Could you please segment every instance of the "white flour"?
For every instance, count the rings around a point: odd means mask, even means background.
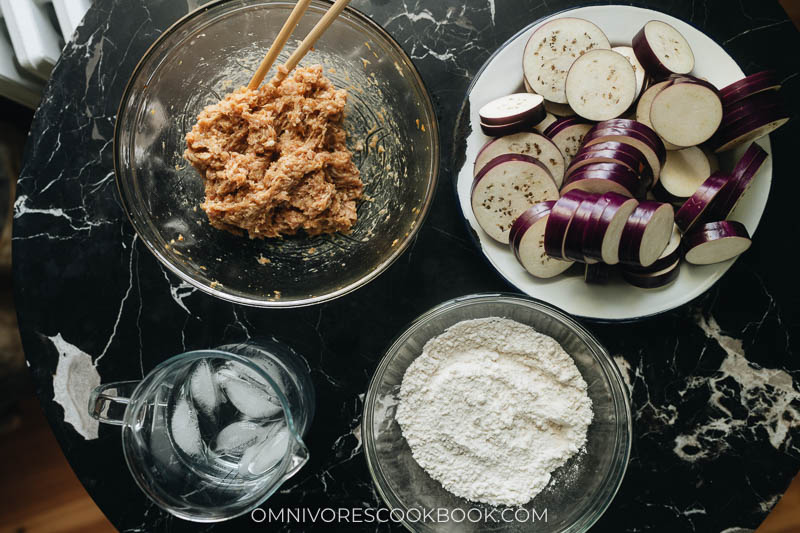
[[[555,340],[523,324],[505,318],[486,318],[460,322],[426,343],[420,356],[409,366],[402,381],[396,418],[418,464],[452,494],[471,500],[496,505],[521,505],[530,500],[548,485],[552,472],[583,448],[593,413],[585,382],[570,357]]]

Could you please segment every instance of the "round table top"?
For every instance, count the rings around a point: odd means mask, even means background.
[[[295,310],[262,310],[235,306],[199,293],[166,271],[139,241],[119,204],[112,165],[112,134],[121,93],[138,58],[166,27],[201,2],[168,0],[95,2],[54,71],[32,126],[19,183],[14,222],[14,283],[23,345],[43,408],[64,453],[92,497],[118,530],[196,530],[197,526],[168,516],[143,496],[126,470],[117,427],[92,425],[79,405],[96,369],[103,382],[137,379],[168,356],[253,335],[274,335],[308,358],[317,392],[317,415],[308,434],[311,461],[262,507],[377,508],[381,503],[368,474],[360,437],[362,404],[369,378],[391,339],[412,319],[443,300],[470,293],[509,290],[473,245],[459,214],[452,187],[453,126],[467,88],[474,74],[499,45],[533,20],[585,2],[558,0],[536,3],[482,1],[392,2],[385,0],[353,0],[352,5],[383,25],[411,56],[433,96],[442,132],[442,178],[430,216],[409,250],[391,268],[366,287],[330,303]],[[772,136],[774,155],[773,192],[753,246],[713,289],[687,306],[635,324],[586,324],[611,351],[631,386],[635,430],[629,470],[614,501],[594,531],[737,531],[758,526],[800,468],[800,365],[795,353],[799,324],[792,309],[798,299],[795,268],[786,249],[794,240],[796,197],[800,189],[791,156],[800,135],[799,35],[777,3],[713,0],[689,3],[654,0],[632,3],[662,11],[692,23],[722,45],[747,73],[774,67],[785,82],[782,91],[794,119]],[[236,531],[264,528],[246,516],[206,528]],[[309,524],[285,523],[284,530],[309,530]],[[402,529],[398,524],[366,524],[371,529]]]

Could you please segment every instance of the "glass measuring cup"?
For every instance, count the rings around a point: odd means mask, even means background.
[[[118,382],[99,386],[92,393],[89,403],[90,414],[102,422],[122,426],[122,446],[127,465],[137,484],[156,504],[177,517],[198,522],[216,522],[239,516],[260,505],[307,462],[310,454],[302,439],[313,417],[314,393],[308,369],[296,354],[276,341],[223,345],[215,349],[193,351],[175,356],[159,364],[141,381]]]

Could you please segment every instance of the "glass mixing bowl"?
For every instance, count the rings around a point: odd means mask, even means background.
[[[289,14],[295,2],[260,0],[215,2],[187,15],[161,35],[137,65],[123,95],[116,124],[114,155],[117,182],[124,207],[138,235],[159,260],[183,280],[216,297],[241,304],[264,307],[295,307],[322,302],[348,293],[379,275],[406,249],[425,218],[435,190],[439,161],[438,127],[429,95],[412,63],[398,44],[371,19],[350,8],[341,13],[300,65],[321,64],[336,87],[349,89],[344,126],[365,186],[365,198],[358,206],[358,220],[350,234],[259,240],[236,236],[210,226],[200,204],[204,198],[203,178],[182,158],[186,134],[202,109],[249,80]],[[281,64],[329,7],[329,3],[313,1],[278,60]]]
[[[526,297],[502,294],[481,294],[457,298],[439,305],[416,319],[393,343],[381,361],[370,383],[365,402],[362,430],[367,463],[378,491],[389,508],[400,510],[404,525],[413,531],[479,531],[552,533],[557,532],[584,533],[597,521],[613,499],[624,476],[631,448],[632,425],[628,390],[614,361],[594,337],[577,322],[555,308]],[[424,344],[451,326],[463,320],[493,316],[506,317],[527,325],[557,340],[573,359],[588,386],[588,393],[593,405],[594,418],[589,428],[585,452],[573,457],[555,472],[547,487],[523,507],[528,511],[516,515],[518,520],[502,521],[499,514],[492,515],[499,521],[483,520],[472,523],[463,516],[486,516],[492,506],[467,501],[448,492],[417,464],[395,418],[399,390],[405,371],[414,359],[420,355]],[[455,517],[457,521],[419,520],[426,510],[429,516]],[[545,510],[547,521],[537,519]],[[504,517],[511,518],[515,515],[509,511]]]

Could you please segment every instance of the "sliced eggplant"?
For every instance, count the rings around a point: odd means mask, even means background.
[[[562,184],[565,168],[564,159],[558,147],[548,138],[538,133],[530,132],[522,132],[490,140],[479,152],[475,160],[474,171],[475,176],[491,160],[503,154],[514,153],[527,155],[538,159],[550,172],[558,187]]]
[[[557,200],[551,211],[545,231],[544,238],[544,245],[546,253],[550,256],[557,259],[566,259],[564,252],[564,246],[567,232],[574,215],[583,200],[591,197],[591,195],[579,190],[567,192]]]
[[[674,80],[666,80],[650,86],[645,90],[639,99],[636,109],[636,121],[652,129],[652,124],[650,118],[650,113],[653,100],[662,90],[672,84]],[[666,141],[662,140],[666,150],[673,150],[681,148]]]
[[[618,163],[592,163],[574,171],[565,179],[565,183],[561,190],[562,194],[575,190],[581,190],[588,193],[601,194],[612,192],[628,197],[641,198],[646,190],[645,184],[636,173],[626,166]]]
[[[658,271],[646,273],[638,273],[630,271],[622,271],[622,276],[625,281],[634,286],[645,289],[654,289],[664,287],[670,284],[676,280],[679,274],[682,261],[679,259],[672,264]]]
[[[492,100],[479,109],[479,115],[481,123],[493,126],[500,126],[524,121],[531,124],[538,124],[546,115],[543,97],[537,94],[527,93],[515,93]]]
[[[554,115],[548,112],[543,120],[533,126],[533,129],[539,133],[544,134],[544,132],[550,125],[554,123],[557,119]]]
[[[768,155],[759,145],[753,143],[744,154],[732,171],[730,181],[710,206],[710,210],[713,216],[722,220],[726,219],[735,208],[744,194],[749,188],[754,178],[766,160]]]
[[[621,235],[626,222],[630,214],[634,211],[638,204],[638,200],[613,193],[605,193],[599,200],[604,206],[597,216],[592,217],[584,237],[584,255],[589,258],[601,261],[607,264],[612,265],[619,263],[619,250]]]
[[[701,148],[695,147],[681,149],[667,152],[667,156],[660,180],[653,189],[655,197],[666,202],[682,204],[697,191],[698,187],[708,178],[712,171],[710,162],[706,154]]]
[[[659,258],[669,242],[674,225],[674,209],[670,204],[650,201],[643,201],[636,208],[625,223],[622,233],[619,250],[619,259],[623,264],[647,267],[651,265]]]
[[[570,165],[571,166],[577,164],[577,160],[585,157],[589,154],[604,153],[611,151],[619,154],[623,163],[628,164],[630,161],[631,168],[647,182],[649,186],[653,179],[653,170],[648,159],[642,151],[630,144],[618,141],[610,140],[596,143],[584,143],[576,157]]]
[[[586,257],[583,255],[583,239],[587,226],[596,207],[600,194],[593,194],[581,201],[575,212],[567,230],[564,241],[564,258],[571,260],[581,262],[593,263],[597,261]]]
[[[709,208],[725,188],[731,178],[728,174],[717,172],[708,177],[698,188],[695,192],[680,208],[675,214],[675,222],[681,230],[685,233],[689,231],[698,223],[702,222],[709,212]]]
[[[577,153],[587,132],[592,128],[592,124],[586,123],[583,119],[571,118],[566,118],[558,120],[545,130],[545,135],[551,139],[561,151],[566,163],[569,164],[571,160]]]
[[[516,219],[512,227],[512,233],[511,248],[519,263],[532,275],[539,278],[551,278],[560,274],[569,268],[573,262],[555,259],[545,254],[544,241],[545,230],[552,207],[555,202],[543,202],[526,210]]]
[[[685,258],[687,262],[697,265],[704,265],[722,262],[736,257],[748,249],[752,243],[748,232],[743,224],[733,221],[721,221],[703,224],[684,236]]]
[[[663,163],[666,159],[666,151],[662,141],[650,128],[635,121],[625,121],[636,124],[637,128],[611,126],[609,121],[598,123],[584,138],[583,146],[586,147],[605,142],[614,141],[627,144],[639,150],[645,157],[651,169],[654,181],[658,181]],[[639,128],[649,130],[653,137],[643,134]]]
[[[746,118],[733,123],[720,130],[708,144],[713,145],[715,153],[723,152],[763,137],[780,127],[788,121],[789,117],[785,110],[779,108],[771,111],[766,111],[756,116]]]
[[[620,53],[610,50],[591,50],[576,59],[572,65],[566,78],[566,94],[569,105],[579,115],[589,120],[598,121],[619,117],[628,109],[635,100],[637,88],[636,74],[633,67],[627,58]]]
[[[646,76],[644,69],[636,57],[633,48],[629,46],[615,46],[610,49],[624,56],[629,62],[633,68],[635,74],[636,86],[636,92],[634,98],[638,98],[644,87]]]
[[[570,67],[576,59],[590,50],[611,48],[608,39],[599,27],[589,21],[577,18],[565,17],[552,20],[543,24],[533,32],[526,45],[523,55],[523,73],[530,87],[549,101],[563,104],[567,102],[565,90],[565,80]]]
[[[662,139],[677,146],[686,147],[697,145],[711,138],[717,130],[721,122],[723,114],[722,104],[717,91],[709,84],[693,82],[675,82],[661,90],[652,101],[649,116],[653,129]]]
[[[720,96],[725,107],[727,107],[739,101],[765,91],[772,91],[780,89],[781,84],[776,72],[772,70],[766,70],[751,75],[730,84],[720,90]]]
[[[471,193],[471,205],[478,224],[488,235],[502,243],[509,243],[509,231],[514,220],[529,207],[543,201],[558,199],[559,193],[551,174],[541,162],[530,156],[519,154],[504,154],[488,162],[474,178]]]
[[[640,274],[653,274],[669,267],[682,258],[682,234],[677,226],[673,224],[673,228],[667,245],[658,258],[653,263],[646,267],[640,265],[630,264],[623,267],[623,271]]]
[[[596,263],[586,263],[584,271],[584,281],[588,284],[606,284],[609,279],[612,267],[603,263],[598,262]]]
[[[688,74],[694,67],[694,55],[688,42],[682,34],[669,24],[655,20],[651,20],[632,38],[632,47],[638,60],[648,74],[656,78],[663,78],[673,73],[682,74]]]
[[[552,102],[545,100],[545,107],[548,112],[558,117],[572,117],[576,115],[576,113],[568,104],[564,104]]]
[[[484,134],[490,137],[500,137],[528,130],[532,128],[533,124],[526,120],[520,121],[502,125],[491,125],[481,122],[480,127]]]

